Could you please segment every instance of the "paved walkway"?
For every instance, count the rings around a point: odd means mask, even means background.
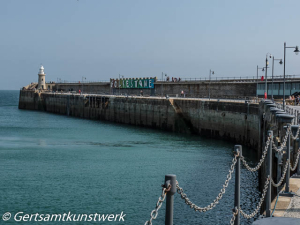
[[[295,218],[287,218],[277,217],[273,217],[271,218],[266,218],[257,220],[251,225],[299,225],[300,220]]]
[[[291,178],[290,181],[290,191],[295,192],[296,192],[296,194],[293,198],[289,197],[279,196],[276,208],[273,215],[274,217],[258,219],[251,225],[300,225],[300,178]],[[276,200],[276,198],[272,202],[271,206],[272,210],[274,208]]]
[[[273,215],[275,217],[287,217],[300,218],[300,179],[298,178],[290,178],[290,190],[291,192],[295,192],[296,194],[295,196],[291,198],[292,197],[279,196],[277,204],[275,211]],[[271,209],[273,209],[275,205],[276,199],[275,197],[271,205]]]
[[[300,218],[300,187],[296,193],[296,195],[292,198],[288,207],[286,211],[283,216],[285,217],[289,217]],[[298,177],[298,183],[300,183],[300,179]],[[300,225],[300,222],[299,223]]]

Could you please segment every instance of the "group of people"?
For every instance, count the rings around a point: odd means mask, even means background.
[[[172,77],[171,81],[174,82],[180,82],[181,80],[180,76],[178,79],[174,77]],[[170,77],[168,76],[166,79],[166,81],[170,81]]]
[[[296,105],[299,105],[300,100],[300,96],[299,95],[293,96],[295,95],[291,95],[290,97],[289,95],[289,100],[291,100],[295,101]]]

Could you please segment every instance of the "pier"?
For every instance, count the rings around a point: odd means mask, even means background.
[[[274,210],[276,216],[276,208],[272,200],[276,199],[282,189],[282,185],[286,184],[285,193],[290,193],[289,185],[290,177],[296,169],[299,162],[299,124],[300,113],[297,108],[287,106],[284,112],[281,105],[270,101],[242,100],[195,98],[142,96],[63,93],[41,92],[29,90],[20,90],[19,109],[37,110],[70,116],[96,120],[104,120],[113,122],[164,130],[174,132],[194,134],[214,138],[226,140],[236,143],[233,160],[223,187],[220,193],[210,206],[202,207],[198,206],[188,199],[184,191],[185,184],[177,183],[172,185],[189,206],[200,212],[211,210],[219,203],[234,172],[236,173],[236,187],[235,208],[232,219],[230,224],[239,224],[239,217],[252,218],[259,212],[270,218]],[[239,191],[238,168],[243,165],[250,171],[259,171],[260,183],[260,188],[263,194],[257,208],[251,213],[246,212],[239,208]],[[248,146],[251,150],[256,152],[259,162],[256,167],[250,167],[243,157],[241,145]],[[165,191],[161,197],[157,206],[161,205],[163,196],[167,196],[168,185],[165,183]],[[152,224],[152,220],[156,218],[157,212],[152,213],[148,224]],[[291,198],[289,194],[285,197]],[[181,178],[177,178],[179,183]],[[167,200],[170,205],[171,200]],[[171,218],[165,220],[171,221]],[[295,172],[300,175],[299,171]]]

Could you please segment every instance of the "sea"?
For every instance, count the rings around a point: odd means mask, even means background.
[[[96,120],[89,120],[44,112],[18,109],[19,90],[7,91],[2,90],[0,96],[0,224],[118,224],[141,225],[150,219],[150,212],[155,209],[158,199],[162,193],[162,186],[166,174],[176,174],[179,184],[192,202],[201,207],[206,206],[213,202],[223,186],[232,163],[234,143],[192,135],[188,135]],[[234,206],[234,173],[225,193],[217,205],[213,210],[203,213],[196,212],[187,205],[177,192],[174,196],[174,224],[179,225],[203,224],[208,225],[229,224]],[[250,172],[242,167],[241,176],[241,207],[250,214],[256,207],[260,198],[260,193],[258,187],[258,174]],[[152,221],[153,225],[164,225],[166,203],[163,202],[156,219]],[[256,165],[255,152],[243,147],[243,154],[250,165]],[[60,215],[56,221],[47,221],[47,215]],[[81,217],[82,221],[66,221],[68,215],[75,219]],[[241,224],[250,224],[254,221],[241,218]],[[98,221],[99,215],[107,216],[105,221]],[[109,214],[113,218],[117,221],[107,221]],[[84,221],[85,218],[89,219],[92,214],[92,221]]]

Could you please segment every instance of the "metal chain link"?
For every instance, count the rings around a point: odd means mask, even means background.
[[[272,178],[271,181],[271,182],[274,187],[279,187],[282,183],[285,177],[289,163],[289,160],[287,160],[285,164],[284,171],[282,176],[279,182],[276,184]]]
[[[243,217],[249,219],[254,217],[258,212],[261,207],[263,202],[265,198],[266,193],[268,188],[268,185],[270,181],[270,176],[268,176],[265,183],[263,193],[260,201],[253,213],[249,214],[246,214],[240,207],[240,212]]]
[[[194,209],[195,211],[204,212],[208,211],[214,208],[219,202],[222,198],[226,188],[227,188],[230,180],[231,180],[233,171],[234,171],[236,162],[237,162],[237,157],[240,155],[236,154],[232,161],[232,163],[228,174],[224,184],[223,187],[218,195],[213,201],[213,202],[205,207],[200,207],[191,202],[187,196],[184,192],[184,191],[179,185],[178,181],[176,181],[176,183],[177,193],[180,194],[182,199],[184,199],[186,204],[190,206],[190,208]]]
[[[272,144],[274,150],[278,152],[282,152],[284,147],[286,146],[287,138],[288,140],[288,135],[290,134],[291,130],[291,126],[288,126],[284,139],[281,146],[279,147],[281,148],[277,148],[273,140],[272,142],[273,146]]]
[[[158,214],[158,210],[161,208],[162,204],[165,199],[166,195],[166,190],[168,189],[164,188],[163,188],[161,196],[159,198],[157,203],[156,204],[156,208],[152,211],[150,215],[151,217],[149,221],[146,221],[144,225],[152,225],[152,220],[157,218]]]
[[[267,141],[266,144],[264,151],[262,155],[262,157],[256,167],[252,168],[249,166],[243,156],[241,156],[241,159],[244,165],[249,171],[254,172],[258,170],[261,166],[264,161],[267,154],[269,145],[271,141],[271,136],[269,136]]]
[[[292,139],[295,140],[298,138],[300,130],[300,127],[298,127],[295,137],[292,133],[293,132],[290,132]]]
[[[283,150],[284,146],[282,146],[279,148],[278,149],[274,142],[273,140],[272,142],[272,146],[275,151],[281,154],[283,154]]]
[[[298,150],[297,157],[293,168],[291,163],[290,161],[290,165],[291,171],[295,171],[297,167],[299,159],[300,153],[300,147]]]
[[[237,206],[234,210],[232,217],[230,221],[230,225],[234,225],[235,220],[238,213],[238,211]]]

